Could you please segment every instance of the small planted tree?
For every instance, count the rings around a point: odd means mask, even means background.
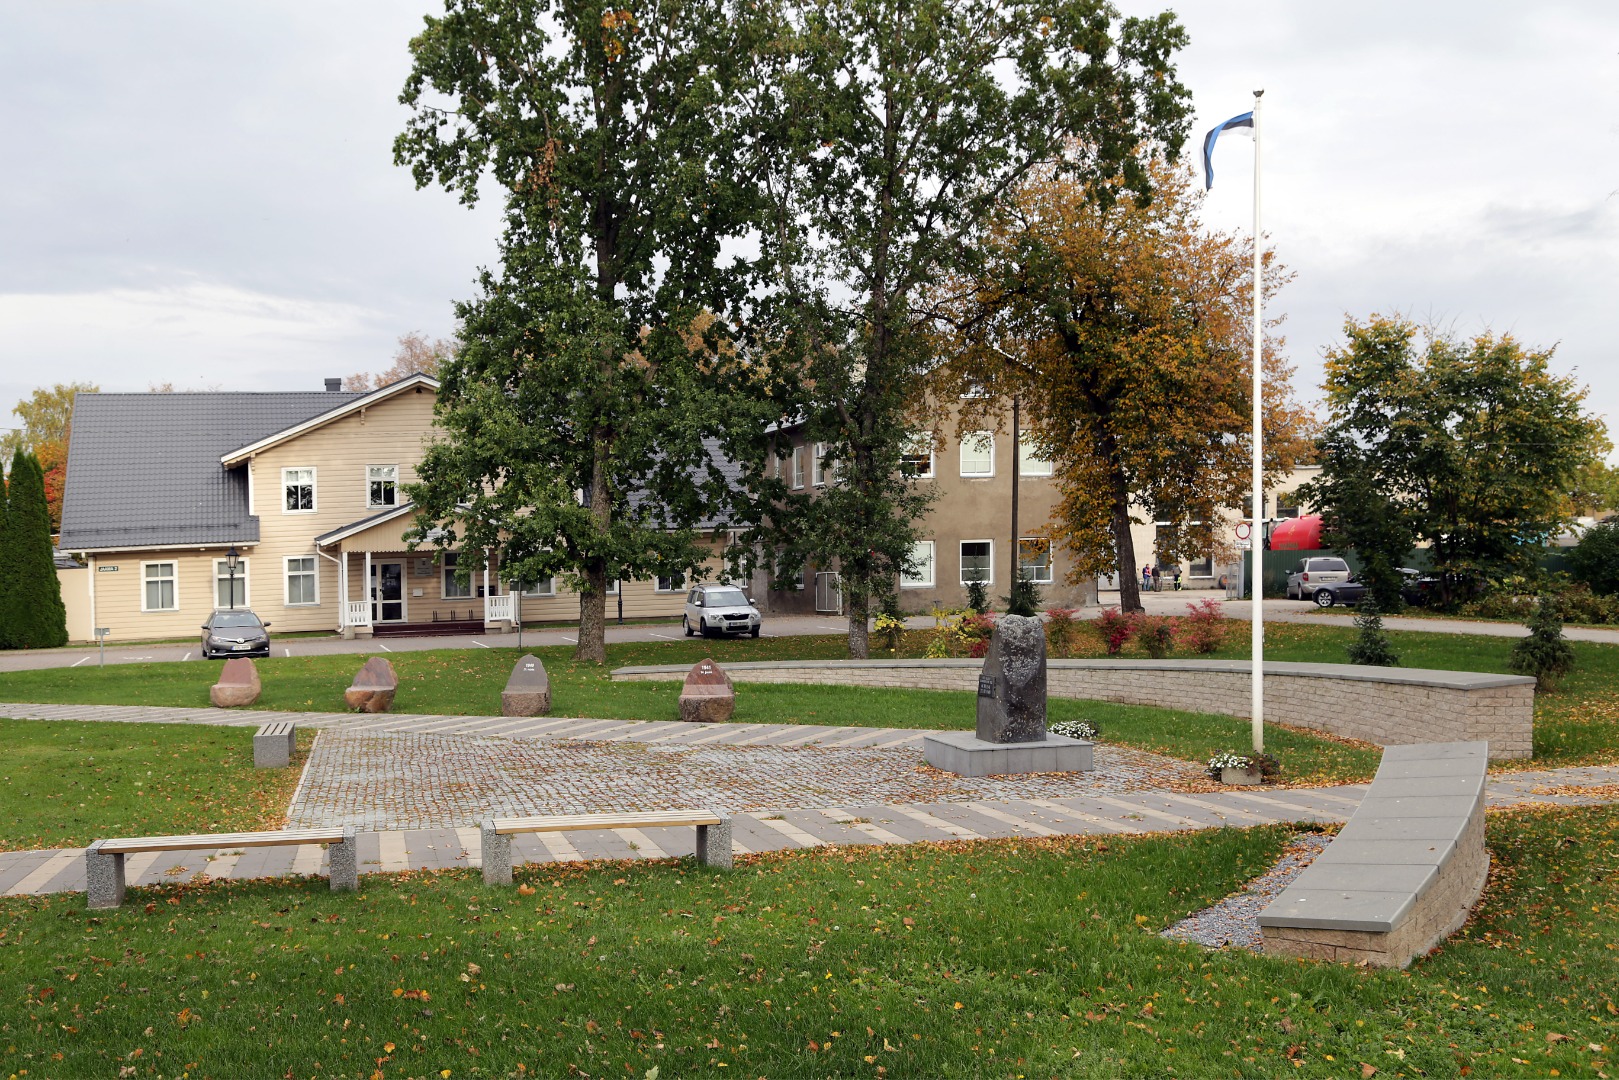
[[[4,626],[5,646],[15,648],[51,648],[67,642],[66,616],[54,563],[42,467],[33,455],[17,451],[10,470],[3,548],[0,552],[5,567],[0,572],[0,626]]]
[[[1393,648],[1382,625],[1381,612],[1369,594],[1360,604],[1355,619],[1357,634],[1356,640],[1346,647],[1351,663],[1369,666],[1397,666],[1400,660]]]
[[[1007,604],[1008,614],[1030,617],[1038,614],[1041,597],[1038,583],[1020,576],[1013,581],[1009,595],[1004,598]]]
[[[1563,636],[1563,614],[1560,602],[1552,596],[1542,594],[1528,623],[1529,635],[1516,643],[1509,657],[1508,667],[1516,673],[1536,677],[1538,690],[1549,691],[1575,666],[1576,656],[1573,647]]]

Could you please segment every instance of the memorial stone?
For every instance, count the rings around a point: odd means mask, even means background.
[[[712,659],[704,659],[690,669],[678,701],[681,720],[696,723],[716,723],[729,721],[734,713],[735,700],[734,691],[730,678]]]
[[[262,686],[253,661],[246,657],[236,657],[225,660],[219,679],[210,689],[210,699],[213,706],[221,708],[241,707],[253,704],[260,695]]]
[[[547,715],[551,707],[551,692],[547,673],[541,661],[531,654],[526,654],[517,662],[502,694],[502,715],[510,717],[530,717]]]
[[[981,741],[999,744],[1039,742],[1047,738],[1046,716],[1047,672],[1046,639],[1042,620],[1037,617],[1006,615],[998,619],[979,679],[977,702],[976,735]]]
[[[379,656],[372,656],[358,671],[351,686],[345,692],[345,701],[349,708],[359,711],[374,713],[386,712],[392,707],[397,688],[397,677],[389,661]]]

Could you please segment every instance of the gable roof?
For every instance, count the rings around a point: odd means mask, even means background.
[[[426,387],[436,391],[441,384],[435,379],[420,372],[369,392],[345,395],[346,400],[321,413],[233,449],[220,456],[221,463],[227,466],[236,465],[271,447],[359,411],[408,389]]]
[[[78,393],[75,398],[59,546],[64,551],[126,550],[130,548],[255,543],[259,540],[259,521],[248,514],[246,470],[225,468],[220,459],[234,448],[287,431],[373,394],[314,391],[308,392]]]

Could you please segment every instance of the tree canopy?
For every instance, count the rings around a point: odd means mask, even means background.
[[[54,564],[50,522],[46,504],[43,469],[35,456],[17,449],[13,455],[6,486],[4,514],[0,516],[0,648],[50,648],[67,643],[66,615]]]
[[[22,422],[22,426],[5,432],[0,438],[0,462],[20,451],[33,453],[38,459],[43,472],[48,516],[52,531],[59,529],[74,397],[77,392],[99,392],[97,384],[75,382],[37,389],[14,406],[13,412]]]
[[[1322,511],[1328,543],[1358,548],[1373,575],[1397,564],[1415,540],[1429,543],[1443,603],[1463,597],[1477,582],[1533,568],[1548,540],[1571,522],[1572,494],[1606,443],[1602,423],[1582,408],[1587,391],[1572,378],[1551,372],[1552,350],[1537,350],[1487,331],[1467,342],[1422,329],[1406,318],[1374,315],[1363,322],[1345,321],[1346,343],[1327,352],[1325,385],[1329,418],[1318,448],[1322,474],[1299,494]]]
[[[343,378],[343,389],[351,391],[368,391],[381,388],[417,373],[439,378],[443,367],[456,352],[456,342],[446,339],[429,339],[418,330],[399,336],[392,363],[386,368],[374,373],[360,372]]]
[[[1079,181],[1055,167],[1044,168],[1021,183],[987,225],[981,270],[943,281],[937,293],[945,322],[939,348],[948,359],[932,376],[940,400],[955,404],[961,426],[980,426],[1007,397],[1021,402],[1033,440],[1053,462],[1062,497],[1049,531],[1073,553],[1072,581],[1116,571],[1125,610],[1140,609],[1131,526],[1132,504],[1171,528],[1159,530],[1158,555],[1201,557],[1217,547],[1222,508],[1240,506],[1251,478],[1252,238],[1207,230],[1198,218],[1203,196],[1188,171],[1158,158],[1140,164],[1153,186],[1150,200],[1114,180]],[[1309,449],[1310,418],[1293,398],[1281,339],[1271,334],[1265,339],[1265,462],[1268,477],[1277,480]],[[1267,252],[1265,293],[1273,296],[1289,276]]]
[[[1174,155],[1183,140],[1189,112],[1186,89],[1175,79],[1171,56],[1187,39],[1171,15],[1123,19],[1101,0],[1063,0],[1042,6],[1017,0],[832,0],[786,7],[772,79],[790,139],[764,179],[774,215],[768,238],[783,299],[769,363],[757,373],[780,418],[836,462],[837,482],[818,497],[791,490],[774,458],[788,445],[776,430],[731,442],[732,453],[744,463],[761,524],[743,539],[772,552],[786,576],[812,561],[843,576],[851,656],[866,656],[866,618],[907,565],[927,499],[900,467],[921,398],[921,377],[935,362],[924,293],[939,275],[968,272],[978,263],[980,225],[1003,197],[1040,165],[1145,196],[1152,184],[1138,154],[1146,146]]]

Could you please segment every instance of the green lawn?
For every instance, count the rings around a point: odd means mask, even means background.
[[[66,723],[0,719],[0,743],[6,750],[0,769],[0,851],[83,845],[99,837],[280,829],[314,732],[301,733],[299,754],[288,769],[256,769],[253,764],[252,729],[94,722]]]
[[[670,862],[532,868],[518,873],[519,888],[487,890],[475,874],[365,876],[361,894],[331,894],[322,879],[135,890],[120,911],[87,913],[79,895],[0,900],[0,1067],[17,1076],[274,1076],[393,1077],[624,1076],[919,1077],[952,1076],[1363,1076],[1367,1064],[1384,1076],[1599,1076],[1613,1069],[1619,906],[1613,887],[1619,812],[1609,808],[1492,817],[1493,886],[1474,923],[1436,955],[1401,973],[1209,951],[1159,938],[1159,929],[1236,888],[1272,860],[1287,835],[1280,827],[1171,836],[834,849],[752,857],[728,874]]]

